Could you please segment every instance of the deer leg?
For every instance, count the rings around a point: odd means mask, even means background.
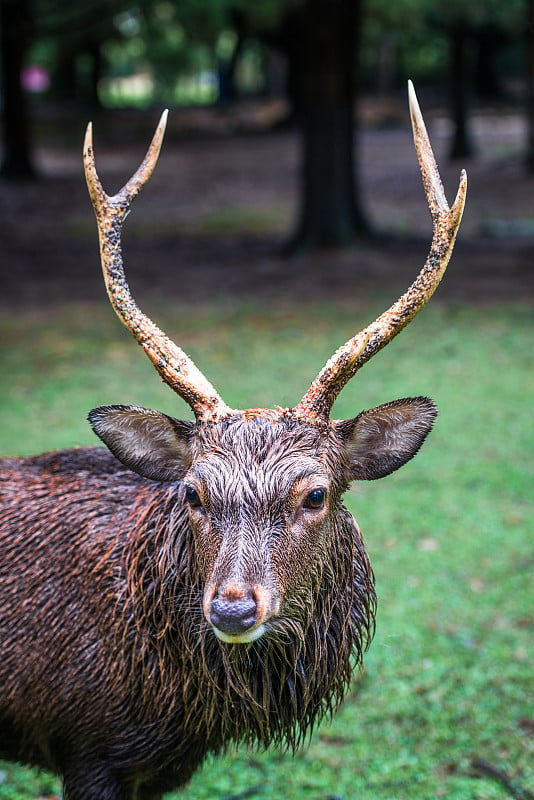
[[[71,765],[63,777],[64,800],[136,800],[137,794],[131,785],[122,784],[104,768],[100,765],[81,764],[78,767]]]

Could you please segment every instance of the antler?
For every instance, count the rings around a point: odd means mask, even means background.
[[[376,353],[385,346],[411,321],[430,298],[439,284],[450,258],[462,216],[467,188],[467,174],[462,170],[457,195],[453,206],[449,209],[438,169],[418,103],[413,84],[409,81],[409,100],[415,147],[420,166],[423,184],[433,224],[433,239],[427,259],[421,271],[409,289],[386,311],[373,322],[339,348],[324,366],[294,410],[298,417],[315,424],[328,420],[331,409],[338,394],[353,375]]]
[[[215,421],[235,413],[224,402],[210,383],[198,369],[190,358],[161,331],[137,306],[126,281],[122,259],[121,244],[122,225],[135,198],[151,176],[158,159],[167,120],[167,111],[164,111],[145,157],[138,169],[118,193],[111,197],[104,192],[96,171],[92,139],[92,123],[88,124],[84,144],[84,166],[87,184],[97,220],[102,268],[108,294],[113,307],[125,326],[143,348],[162,379],[190,405],[198,421]]]

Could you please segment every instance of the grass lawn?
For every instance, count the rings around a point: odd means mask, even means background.
[[[201,800],[258,796],[267,800],[427,800],[440,797],[467,800],[534,797],[534,534],[533,320],[530,309],[520,306],[479,308],[440,305],[435,299],[414,324],[358,374],[342,393],[334,412],[340,418],[397,397],[429,394],[441,410],[435,429],[415,461],[383,481],[354,485],[346,500],[362,527],[377,577],[379,608],[377,633],[366,659],[366,670],[333,722],[323,724],[300,754],[235,752],[209,761],[179,798]],[[104,304],[37,313],[4,314],[0,321],[2,391],[0,395],[0,453],[15,455],[94,442],[84,416],[92,406],[115,402],[138,403],[178,416],[187,414],[183,402],[162,385],[149,364]],[[160,310],[158,320],[193,357],[231,406],[293,405],[332,351],[383,307],[382,300],[354,310],[351,304],[271,308],[223,303],[198,309]],[[48,777],[0,763],[0,800],[25,800],[58,792],[58,784]]]

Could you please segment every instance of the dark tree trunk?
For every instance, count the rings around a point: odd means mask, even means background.
[[[0,168],[0,176],[11,179],[26,179],[36,177],[31,156],[29,137],[29,123],[26,98],[21,82],[21,72],[24,65],[24,59],[31,32],[31,12],[29,0],[0,0],[0,36],[3,109],[3,156]]]
[[[238,62],[240,57],[244,42],[244,38],[239,36],[230,56],[226,59],[221,59],[218,64],[217,70],[218,76],[218,87],[219,93],[218,100],[218,104],[222,106],[227,106],[234,102],[237,94],[236,85],[236,74]]]
[[[300,219],[292,244],[293,249],[347,246],[370,230],[360,203],[354,156],[357,130],[355,113],[356,71],[359,33],[361,26],[361,0],[307,0],[303,10],[299,67],[294,71],[299,85],[294,89],[296,106],[302,131],[302,162]]]
[[[527,122],[527,137],[525,162],[528,174],[534,174],[534,0],[527,0],[526,5],[525,45],[526,53],[525,65],[526,77],[526,87],[525,110]]]
[[[475,42],[477,47],[475,68],[476,94],[483,99],[493,101],[499,98],[502,94],[499,72],[496,63],[496,57],[506,41],[506,35],[495,25],[489,24],[478,29],[475,34]]]
[[[218,82],[219,94],[218,101],[219,105],[224,106],[229,105],[235,101],[237,93],[236,82],[236,78],[237,68],[239,61],[248,32],[246,24],[246,19],[243,13],[235,10],[231,17],[231,21],[233,29],[236,35],[236,40],[231,53],[225,58],[221,58],[218,67]]]
[[[289,105],[288,122],[293,123],[302,120],[302,93],[303,79],[302,74],[305,67],[305,58],[303,50],[304,44],[303,40],[304,14],[302,8],[289,9],[285,14],[276,35],[264,37],[267,44],[276,46],[283,52],[286,62],[285,91]]]
[[[466,158],[473,156],[474,150],[468,123],[468,90],[469,80],[468,57],[469,29],[464,20],[460,19],[449,28],[450,89],[451,95],[451,110],[454,127],[453,140],[449,155],[451,159]]]

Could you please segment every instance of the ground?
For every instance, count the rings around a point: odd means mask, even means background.
[[[125,233],[126,269],[137,297],[163,293],[169,301],[192,303],[219,297],[287,298],[297,301],[359,297],[385,289],[393,295],[411,282],[423,261],[432,233],[407,119],[401,118],[392,126],[367,125],[363,132],[360,153],[363,201],[378,237],[347,250],[286,258],[280,254],[291,233],[297,212],[299,144],[295,131],[266,132],[260,125],[245,132],[237,119],[216,113],[202,116],[173,112],[158,169],[136,204]],[[41,180],[25,184],[0,183],[0,217],[2,221],[1,308],[104,299],[98,261],[96,228],[84,183],[81,164],[81,143],[85,121],[83,115],[63,121],[60,136],[49,121],[41,129],[36,154]],[[534,179],[526,175],[521,159],[524,137],[523,122],[517,114],[483,114],[473,118],[478,157],[465,164],[447,162],[448,123],[436,110],[427,114],[428,126],[450,203],[454,199],[460,168],[466,166],[469,177],[468,200],[456,251],[439,297],[480,303],[531,299],[534,294]],[[95,120],[95,147],[99,172],[109,193],[115,192],[137,166],[159,116],[154,110],[138,115],[111,113]]]

